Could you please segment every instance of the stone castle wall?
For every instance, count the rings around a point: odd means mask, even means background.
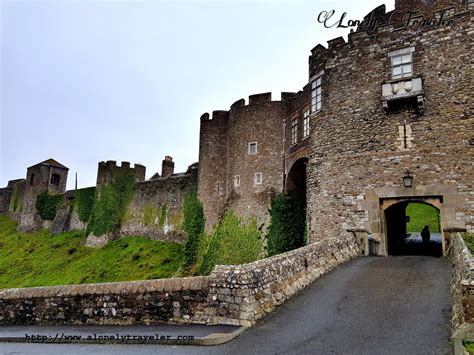
[[[125,236],[146,236],[150,238],[173,242],[184,243],[186,239],[182,227],[184,215],[183,210],[184,199],[187,194],[197,191],[197,167],[193,167],[185,174],[177,176],[171,176],[137,183],[133,199],[129,206],[121,226],[120,235]]]
[[[68,169],[59,168],[41,163],[28,168],[27,172],[23,200],[23,207],[20,219],[19,230],[23,232],[31,232],[48,226],[49,222],[45,224],[39,215],[36,209],[36,201],[38,195],[46,191],[52,194],[61,194],[65,192],[66,188]],[[59,184],[51,184],[53,174],[59,175]]]
[[[466,323],[470,323],[474,324],[474,257],[466,245],[462,237],[459,233],[455,233],[452,238],[452,242],[451,247],[448,252],[453,264],[451,291],[453,300],[452,322],[453,330]]]
[[[472,33],[471,12],[450,13],[453,24],[435,29],[412,28],[398,31],[389,26],[382,27],[373,36],[361,31],[350,34],[348,43],[341,38],[329,42],[329,49],[317,45],[310,59],[310,77],[322,71],[322,110],[311,115],[310,160],[308,174],[308,200],[310,241],[325,237],[348,234],[348,228],[362,228],[373,234],[380,234],[383,230],[379,210],[379,197],[404,197],[416,200],[415,189],[420,197],[430,195],[429,190],[436,191],[444,199],[445,227],[465,227],[472,232],[474,227],[474,212],[472,168],[473,155],[472,142],[473,121],[470,100],[472,89],[472,69],[469,64],[472,50],[466,38]],[[382,83],[391,81],[391,63],[388,52],[413,47],[413,76],[422,78],[424,93],[424,109],[415,102],[404,101],[385,110],[381,101]],[[412,190],[403,188],[402,177],[407,169],[413,173],[415,186]],[[382,196],[377,194],[378,190],[392,188],[394,192]],[[404,138],[400,131],[405,124],[407,130]]]
[[[271,197],[277,192],[281,192],[283,183],[283,128],[284,108],[281,101],[272,101],[270,93],[251,95],[247,106],[244,99],[239,100],[232,105],[230,111],[215,111],[211,120],[207,113],[201,117],[199,195],[204,205],[208,231],[217,222],[226,209],[232,209],[240,216],[246,218],[257,218],[259,226],[264,227],[269,223],[268,207]],[[249,151],[250,143],[256,143],[256,153],[252,155]],[[256,178],[256,174],[261,174],[261,183]]]
[[[313,281],[358,254],[354,239],[337,239],[315,243],[293,251],[249,264],[237,266],[218,266],[208,277],[198,277],[82,285],[45,287],[0,290],[0,325],[15,324],[148,324],[168,322],[173,323],[193,323],[251,325]]]
[[[103,185],[111,182],[118,176],[122,176],[129,175],[134,176],[136,182],[140,182],[145,180],[146,167],[140,164],[135,164],[134,167],[131,167],[129,162],[122,162],[120,166],[117,165],[116,161],[107,161],[105,162],[100,162],[98,165],[98,169],[96,186],[99,187]]]
[[[198,168],[197,164],[191,165],[185,173],[173,174],[173,164],[171,156],[166,158],[163,164],[165,176],[145,181],[146,168],[138,163],[131,167],[129,162],[122,162],[120,166],[114,161],[100,162],[98,166],[96,193],[103,186],[113,182],[121,176],[133,176],[135,181],[134,193],[131,201],[123,218],[120,231],[112,235],[108,235],[100,240],[104,242],[119,236],[143,236],[153,239],[182,243],[185,239],[182,229],[184,195],[197,190],[197,182]],[[76,190],[65,191],[67,179],[67,169],[49,165],[47,161],[28,168],[26,179],[13,180],[9,182],[7,187],[0,189],[0,212],[19,222],[19,230],[23,232],[31,232],[41,228],[51,229],[54,234],[72,230],[86,230],[88,221],[81,221],[79,216],[75,197]],[[43,221],[36,210],[37,195],[46,191],[51,194],[64,196],[64,202],[59,205],[54,221]],[[58,184],[53,184],[51,179],[53,174],[58,174],[60,179]]]

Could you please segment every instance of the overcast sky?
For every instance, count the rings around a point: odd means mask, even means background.
[[[338,16],[347,11],[349,19],[361,19],[375,7],[384,3],[390,11],[395,0],[335,1],[161,1],[50,1],[0,0],[0,78],[1,82],[0,103],[0,186],[5,186],[8,180],[25,177],[27,167],[52,157],[70,168],[68,188],[74,187],[74,173],[78,172],[78,187],[95,186],[97,163],[103,160],[127,161],[144,164],[147,168],[147,178],[160,169],[164,155],[173,155],[178,173],[198,159],[199,119],[204,112],[228,108],[234,101],[252,94],[271,91],[278,100],[281,91],[298,91],[307,83],[308,58],[311,49],[319,43],[326,45],[327,40],[349,33],[347,29],[326,29],[315,20],[321,11],[335,9]]]

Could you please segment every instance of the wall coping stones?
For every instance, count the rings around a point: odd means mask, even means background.
[[[136,281],[116,282],[87,284],[59,286],[36,287],[24,288],[0,289],[0,300],[23,299],[72,296],[113,294],[118,295],[122,294],[155,292],[168,291],[179,291],[184,289],[197,290],[209,288],[209,277],[204,276],[192,277],[163,279]]]

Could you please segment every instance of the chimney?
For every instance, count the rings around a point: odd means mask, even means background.
[[[165,158],[162,162],[162,170],[161,175],[162,177],[166,177],[173,174],[174,172],[174,163],[171,156],[165,156]]]

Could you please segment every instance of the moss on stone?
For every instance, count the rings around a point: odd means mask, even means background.
[[[53,195],[46,191],[37,196],[36,204],[36,208],[40,216],[44,220],[54,220],[55,217],[60,204],[64,201],[64,195]]]
[[[145,226],[150,227],[156,225],[158,221],[159,211],[158,207],[152,204],[146,204],[143,209],[143,222]]]
[[[91,233],[98,236],[119,231],[124,217],[127,212],[128,207],[133,197],[135,189],[135,177],[129,174],[115,176],[111,182],[101,187],[95,195],[94,204],[91,217],[87,229],[87,234]]]
[[[92,213],[94,202],[94,197],[97,188],[93,187],[77,190],[75,194],[74,207],[77,211],[80,221],[84,222],[88,222]]]

